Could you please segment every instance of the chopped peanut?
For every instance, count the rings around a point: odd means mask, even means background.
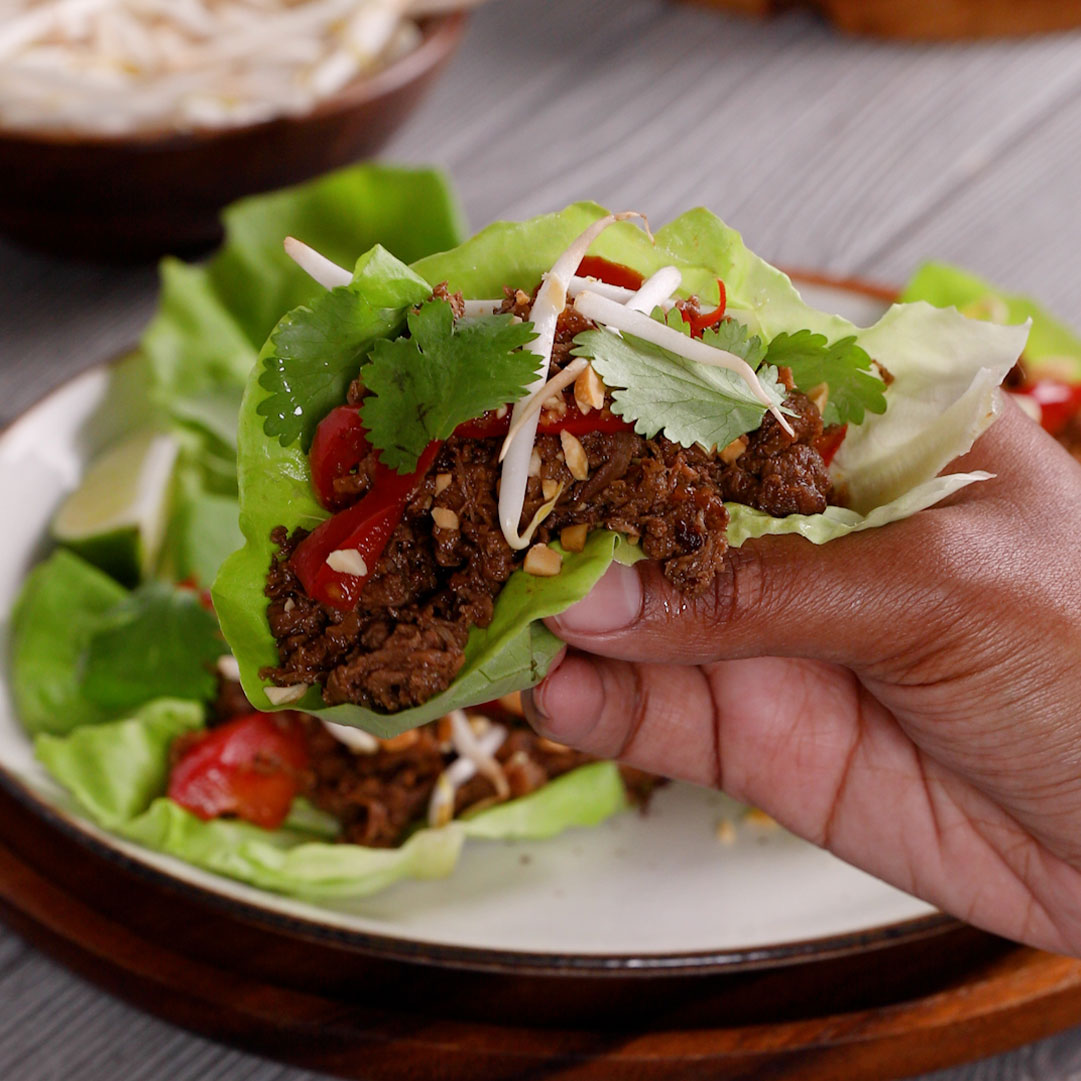
[[[560,432],[560,436],[565,460],[571,474],[576,480],[583,481],[589,477],[589,468],[588,457],[581,443],[573,434],[565,430]]]
[[[718,841],[724,845],[729,846],[735,843],[737,839],[737,832],[735,826],[728,818],[719,820],[716,827],[716,836]]]
[[[522,696],[520,691],[515,691],[502,696],[498,700],[501,707],[510,713],[519,716],[524,716],[524,709],[522,705]]]
[[[450,717],[445,715],[436,721],[436,735],[437,741],[441,744],[449,744],[452,739],[452,726]]]
[[[563,528],[560,533],[560,545],[569,552],[580,552],[584,549],[589,527],[585,524],[579,524]]]
[[[556,497],[560,490],[560,486],[558,482],[551,478],[544,478],[542,481],[542,493],[543,497],[546,502]]]
[[[745,810],[743,817],[744,822],[757,827],[768,830],[773,830],[778,828],[777,822],[765,812],[757,808],[750,807]]]
[[[395,752],[406,750],[410,748],[416,743],[419,738],[419,733],[417,729],[409,729],[392,738],[384,740],[380,740],[381,747],[384,751]]]
[[[562,566],[562,557],[558,552],[544,544],[537,544],[532,546],[527,553],[522,567],[527,573],[541,577],[552,577],[559,574]]]
[[[457,514],[453,510],[443,507],[436,507],[432,509],[431,514],[436,526],[442,529],[451,530],[459,530],[459,519]]]
[[[539,452],[534,448],[531,453],[528,471],[528,476],[535,477],[540,475],[542,465],[542,461]]]
[[[293,703],[303,698],[309,688],[307,684],[301,683],[283,687],[273,686],[266,687],[265,692],[267,699],[274,705],[283,705]]]
[[[749,441],[747,435],[741,435],[726,446],[720,453],[721,460],[726,464],[731,464],[737,460],[745,451]]]
[[[328,567],[334,571],[359,577],[366,575],[368,571],[367,564],[360,552],[354,549],[338,549],[330,553],[325,560]]]
[[[439,495],[451,484],[452,476],[450,473],[438,473],[435,478],[435,494]]]
[[[574,383],[574,397],[580,411],[583,415],[589,413],[591,409],[602,409],[605,399],[605,389],[603,383],[590,364],[579,374]]]

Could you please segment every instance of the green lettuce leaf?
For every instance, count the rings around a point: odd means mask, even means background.
[[[12,685],[19,717],[29,733],[63,734],[81,726],[98,724],[155,698],[173,696],[209,701],[215,693],[214,660],[226,649],[213,616],[202,608],[195,593],[158,582],[147,583],[133,594],[72,552],[61,548],[32,571],[22,590],[12,618]]]
[[[497,805],[463,819],[462,824],[468,837],[494,840],[514,838],[536,840],[547,839],[572,827],[597,825],[627,805],[626,791],[618,769],[613,762],[604,761],[589,764],[562,775],[526,796]]]
[[[877,511],[880,519],[907,514],[943,488],[934,478],[952,459],[965,451],[996,415],[996,388],[1024,346],[1025,328],[993,327],[921,304],[892,308],[873,328],[861,329],[838,316],[816,311],[806,305],[787,277],[748,251],[739,236],[706,210],[691,211],[656,232],[654,245],[642,231],[625,222],[606,230],[592,251],[648,275],[668,264],[681,268],[684,291],[712,296],[718,276],[725,281],[730,313],[764,342],[805,330],[834,343],[849,339],[892,374],[887,411],[851,428],[833,469],[852,497],[848,529]],[[248,543],[226,563],[213,588],[222,628],[239,661],[246,693],[259,708],[270,708],[258,671],[277,662],[277,649],[266,622],[263,587],[272,552],[268,534],[275,525],[312,528],[327,516],[311,495],[306,458],[297,443],[285,448],[264,433],[259,408],[268,392],[256,382],[249,382],[240,426],[241,525]],[[470,634],[463,671],[451,688],[422,707],[387,717],[355,706],[323,707],[318,690],[311,689],[299,707],[334,721],[358,725],[386,737],[460,706],[467,706],[540,680],[558,649],[558,643],[538,622],[584,596],[614,558],[635,558],[640,552],[597,532],[580,556],[567,558],[560,576],[522,583],[516,574],[498,597],[493,626]],[[532,289],[570,241],[605,211],[594,204],[576,204],[557,214],[518,223],[495,223],[458,248],[419,260],[412,268],[428,282],[448,281],[449,288],[475,299],[498,297],[504,285]],[[820,543],[837,533],[831,526],[789,518],[757,523],[762,532],[794,531]],[[751,534],[733,530],[735,544]]]
[[[378,244],[357,261],[351,284],[325,292],[288,315],[277,325],[260,357],[258,383],[267,392],[257,406],[266,434],[275,436],[284,447],[299,441],[307,451],[319,420],[345,399],[346,391],[372,347],[378,340],[397,336],[404,327],[407,311],[430,296],[431,286]]]
[[[34,744],[38,758],[93,822],[145,847],[180,858],[195,866],[273,891],[315,900],[341,900],[365,897],[404,878],[443,878],[453,870],[466,836],[490,840],[544,839],[571,827],[593,825],[624,808],[625,794],[616,765],[598,762],[571,772],[527,797],[491,808],[463,822],[456,821],[441,829],[419,829],[398,849],[375,849],[327,841],[326,819],[298,799],[284,827],[270,832],[240,821],[219,819],[205,822],[164,796],[168,781],[170,745],[176,737],[203,724],[203,707],[197,703],[159,699],[123,720],[79,728],[65,737],[40,735]]]
[[[82,689],[82,664],[86,649],[112,609],[127,598],[129,592],[109,576],[66,549],[60,549],[32,570],[23,586],[12,615],[11,642],[11,680],[16,709],[27,732],[65,733],[80,725],[97,723],[107,718],[108,710],[88,699]]]
[[[198,482],[200,493],[187,486],[186,496],[197,501],[201,495],[236,496],[236,423],[245,382],[264,341],[284,312],[322,296],[324,291],[284,253],[282,242],[286,235],[298,236],[348,267],[377,242],[406,261],[458,244],[463,234],[461,215],[445,177],[437,171],[365,164],[345,169],[299,186],[242,200],[224,211],[225,243],[207,262],[194,266],[169,257],[161,262],[159,305],[135,352],[115,370],[113,401],[125,400],[125,410],[150,425],[179,427],[184,438],[180,469]],[[172,553],[179,563],[194,561],[204,570],[208,546],[198,544],[191,533],[182,542],[195,552]],[[217,516],[223,506],[197,507],[194,517]]]
[[[217,690],[214,662],[226,650],[213,615],[204,608],[193,589],[177,589],[160,582],[146,583],[102,614],[100,624],[89,639],[81,661],[81,692],[88,700],[114,716],[159,696],[209,701]]]
[[[194,481],[189,484],[182,484],[176,498],[165,544],[161,572],[172,581],[190,581],[202,588],[209,588],[226,558],[244,542],[239,527],[239,502],[235,496],[217,494],[207,490],[199,483]]]
[[[148,372],[149,394],[170,413],[178,401],[177,420],[190,421],[192,412],[182,404],[197,395],[209,396],[219,389],[242,388],[262,344],[285,312],[318,297],[324,291],[285,254],[281,244],[286,235],[296,236],[347,267],[377,243],[407,262],[458,243],[462,234],[462,217],[444,176],[433,170],[361,165],[336,172],[302,185],[239,201],[224,211],[225,240],[220,250],[204,265],[189,265],[173,258],[162,261],[159,309],[142,338],[136,362]]]
[[[151,801],[165,792],[169,774],[169,750],[173,740],[183,733],[200,729],[205,724],[205,711],[200,703],[174,699],[162,699],[146,704],[130,717],[97,725],[82,726],[63,736],[44,734],[35,739],[35,754],[51,775],[65,787],[95,822],[107,829],[114,830],[125,825],[144,811]]]
[[[1025,350],[1025,362],[1034,374],[1044,370],[1059,377],[1064,373],[1069,381],[1081,382],[1081,338],[1070,328],[1056,319],[1032,298],[1003,291],[992,283],[962,268],[939,262],[930,262],[920,267],[904,289],[900,300],[907,302],[923,300],[942,308],[956,307],[964,314],[974,318],[1000,320],[1010,324],[1021,325],[1030,320],[1031,328]]]

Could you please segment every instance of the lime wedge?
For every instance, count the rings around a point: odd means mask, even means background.
[[[63,503],[51,524],[54,538],[126,585],[134,585],[154,568],[163,541],[170,500],[172,477],[180,445],[174,437],[151,431],[141,431],[128,436],[91,463],[79,487]]]

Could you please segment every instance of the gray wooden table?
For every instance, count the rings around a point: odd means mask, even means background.
[[[445,166],[454,177],[472,225],[551,210],[581,196],[645,211],[658,223],[693,205],[706,204],[741,229],[753,250],[787,265],[900,282],[926,256],[960,261],[1015,289],[1037,294],[1059,315],[1081,327],[1081,34],[959,46],[912,46],[839,38],[813,19],[794,15],[764,25],[655,0],[501,0],[477,14],[447,77],[384,153],[388,159]],[[0,928],[0,1077],[9,1081],[159,1081],[314,1081],[316,1075],[272,1064],[192,1036],[122,1005],[68,974]],[[133,341],[152,309],[156,279],[153,269],[122,270],[64,263],[0,244],[0,422],[11,418],[48,388]],[[1081,1078],[1081,1028],[988,1062],[935,1074],[936,1081]]]

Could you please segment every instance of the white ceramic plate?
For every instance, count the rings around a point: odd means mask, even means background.
[[[470,842],[453,877],[443,881],[402,883],[374,897],[348,905],[316,906],[268,894],[115,839],[81,818],[35,760],[10,703],[6,671],[0,670],[0,777],[29,805],[94,845],[202,891],[209,903],[250,905],[261,918],[302,920],[318,933],[349,936],[365,949],[480,965],[498,955],[566,968],[616,967],[634,970],[756,965],[827,954],[926,930],[940,923],[932,908],[776,828],[744,820],[742,809],[717,793],[678,784],[660,790],[645,816],[630,811],[594,829],[573,831],[545,843]],[[60,501],[76,484],[90,456],[139,420],[108,368],[97,368],[70,382],[28,412],[0,436],[0,506],[7,507],[0,572],[0,612],[9,613],[26,572],[46,551],[47,524]],[[810,303],[842,312],[861,325],[875,321],[883,306],[878,300],[829,287],[805,286]],[[735,841],[721,842],[717,825],[727,818],[735,827]]]

